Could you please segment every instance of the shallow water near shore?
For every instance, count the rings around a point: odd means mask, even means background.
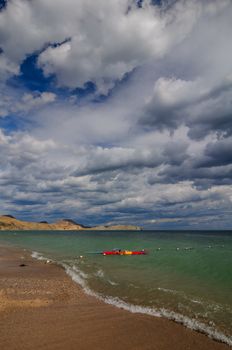
[[[2,232],[0,234],[0,243],[7,244],[28,249],[34,252],[33,257],[51,259],[64,266],[68,274],[88,292],[93,294],[107,302],[134,312],[140,312],[158,316],[163,316],[182,323],[191,328],[202,331],[215,338],[232,345],[232,231],[226,231],[168,231],[152,231],[130,232],[126,231],[108,232],[93,232],[89,231],[77,232],[47,232],[43,231],[37,232]],[[131,249],[148,249],[150,254],[143,256],[103,256],[97,253],[103,250],[112,248]]]

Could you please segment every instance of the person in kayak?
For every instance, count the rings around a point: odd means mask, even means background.
[[[111,251],[104,251],[100,254],[107,255],[144,255],[148,253],[143,249],[139,251],[122,250],[120,249],[114,249]]]

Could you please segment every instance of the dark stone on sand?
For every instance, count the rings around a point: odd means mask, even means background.
[[[21,267],[24,267],[28,265],[22,263],[23,264],[18,265]]]

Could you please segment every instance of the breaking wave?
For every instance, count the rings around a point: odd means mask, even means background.
[[[130,304],[125,302],[119,298],[113,297],[105,296],[90,289],[87,285],[86,280],[88,276],[80,270],[77,266],[73,265],[71,267],[68,263],[61,262],[60,265],[62,265],[67,273],[71,278],[75,282],[81,286],[86,294],[93,296],[102,301],[106,303],[133,313],[144,314],[157,317],[163,317],[181,324],[190,329],[203,333],[207,335],[211,338],[218,341],[225,343],[232,346],[232,338],[226,335],[203,323],[196,320],[180,314],[173,311],[168,310],[164,308],[156,309],[152,307],[145,307],[143,306]],[[31,256],[39,260],[47,260],[47,258],[37,252],[33,252]]]
[[[39,253],[35,251],[33,251],[31,255],[31,257],[36,259],[39,260],[44,261],[48,261],[46,260],[52,261],[52,260],[45,257],[40,253]]]

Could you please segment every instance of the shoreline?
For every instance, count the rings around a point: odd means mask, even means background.
[[[28,251],[17,248],[11,248],[0,245],[0,311],[1,315],[0,328],[0,348],[4,350],[37,348],[44,349],[104,349],[171,349],[224,349],[230,349],[229,345],[212,340],[204,334],[194,331],[167,319],[141,314],[134,314],[107,304],[91,296],[85,294],[81,287],[71,280],[62,268],[55,264],[47,264],[43,261],[33,259]],[[27,266],[18,266],[22,264]]]

